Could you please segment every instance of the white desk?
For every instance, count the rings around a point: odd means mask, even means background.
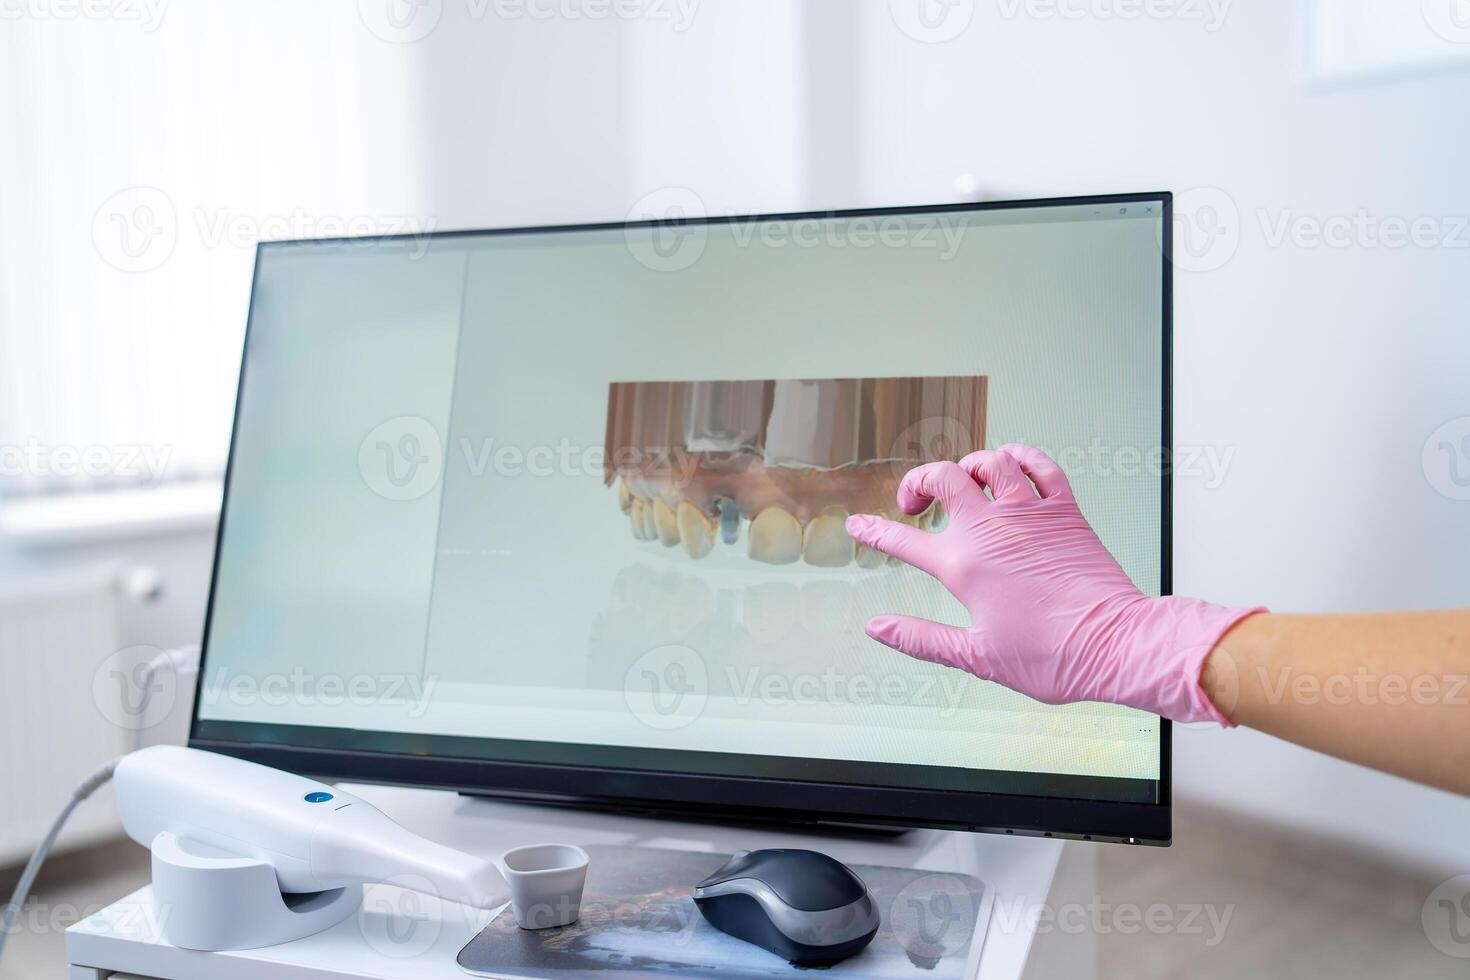
[[[963,872],[982,879],[995,890],[994,912],[977,962],[972,961],[969,974],[980,980],[1018,980],[1032,948],[1035,917],[1023,913],[1047,901],[1063,846],[1058,840],[922,831],[891,838],[830,835],[661,820],[476,800],[436,791],[353,785],[344,788],[374,803],[409,829],[463,851],[490,856],[521,844],[554,841],[651,846],[725,852],[766,847],[810,847],[847,862]],[[467,976],[455,964],[456,953],[493,917],[493,910],[475,910],[384,884],[366,887],[362,911],[326,931],[297,941],[263,949],[210,953],[179,949],[164,943],[147,887],[69,928],[65,937],[72,980],[99,980],[119,973],[166,980],[250,980],[267,976],[284,980],[342,980],[349,977],[461,980]]]

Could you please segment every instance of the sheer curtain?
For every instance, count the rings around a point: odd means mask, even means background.
[[[357,5],[276,2],[175,4],[120,1],[110,5],[24,5],[0,20],[0,357],[0,495],[156,482],[218,473],[226,451],[255,241],[261,239],[430,228],[419,150],[417,46],[382,39],[359,17]]]

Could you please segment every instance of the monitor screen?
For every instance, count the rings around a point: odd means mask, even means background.
[[[909,467],[1015,441],[1043,447],[1066,469],[1083,512],[1141,590],[1157,595],[1167,584],[1167,194],[1118,198],[262,244],[258,257],[193,733],[194,743],[240,752],[297,750],[305,767],[332,772],[334,752],[358,775],[493,790],[810,809],[796,800],[831,801],[836,813],[885,821],[1068,831],[1066,800],[1167,809],[1167,724],[1133,709],[1094,703],[1051,707],[959,671],[910,659],[864,635],[870,616],[897,612],[968,626],[967,611],[929,575],[853,543],[842,527],[848,513],[879,513],[943,534],[943,506],[905,518],[893,494]],[[999,820],[989,800],[1029,798],[1029,816]]]

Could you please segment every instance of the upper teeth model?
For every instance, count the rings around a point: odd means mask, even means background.
[[[929,529],[944,520],[938,504],[917,518],[897,513],[894,494],[905,471],[919,463],[962,456],[984,446],[987,382],[984,376],[838,379],[680,382],[617,382],[610,385],[604,477],[629,520],[634,539],[681,548],[692,559],[704,558],[718,547],[742,547],[749,558],[774,565],[804,561],[818,567],[881,566],[884,557],[859,546],[845,533],[844,520],[851,513],[880,513]]]

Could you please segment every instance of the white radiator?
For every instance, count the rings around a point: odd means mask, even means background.
[[[148,651],[120,651],[118,615],[117,566],[30,574],[20,578],[0,578],[0,866],[23,862],[78,783],[98,765],[125,752],[134,744],[137,714],[135,693],[128,697],[128,672]],[[62,838],[62,846],[78,846],[121,833],[110,791],[103,790],[77,809]]]

